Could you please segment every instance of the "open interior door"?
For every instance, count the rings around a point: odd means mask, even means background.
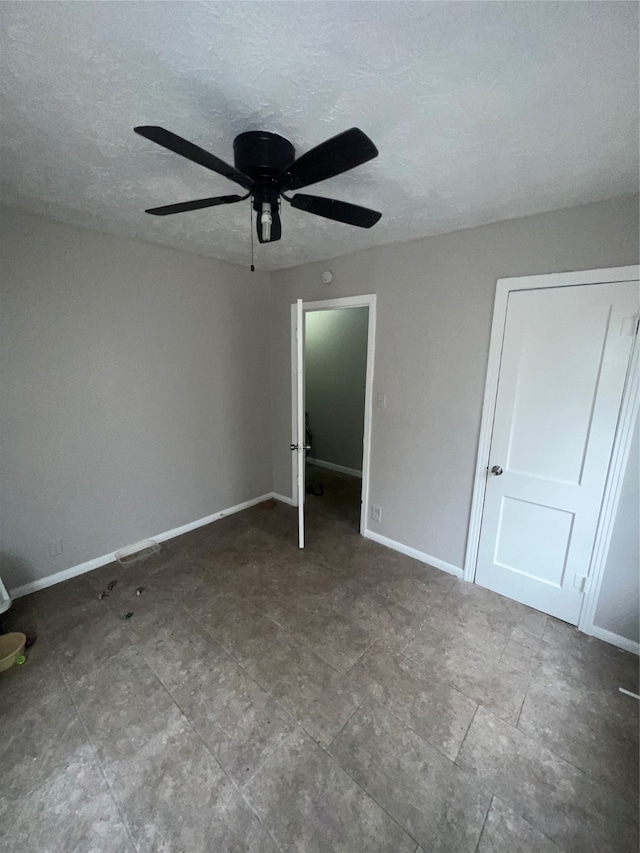
[[[297,466],[298,537],[298,548],[304,548],[305,544],[304,514],[305,494],[305,463],[307,446],[305,442],[305,414],[304,383],[304,322],[303,301],[299,298],[296,303],[295,318],[295,330],[296,385],[297,397],[295,443],[291,445],[291,450],[296,454]]]

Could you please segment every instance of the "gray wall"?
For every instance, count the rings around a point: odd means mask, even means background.
[[[305,408],[308,413],[313,445],[311,456],[316,459],[361,471],[362,466],[368,325],[368,308],[353,308],[327,311],[306,312],[305,317]]]
[[[459,567],[463,564],[495,284],[498,277],[638,263],[638,197],[628,197],[390,246],[268,275],[148,244],[119,239],[8,210],[0,211],[1,290],[0,457],[2,461],[0,503],[2,574],[10,589],[272,490],[291,495],[290,304],[297,297],[317,299],[374,292],[379,295],[374,391],[387,393],[388,409],[373,409],[371,501],[383,508],[382,523],[368,522],[373,530]],[[614,632],[637,639],[637,612],[621,605],[637,598],[637,580],[629,554],[630,527],[621,521],[616,527],[596,622]],[[626,481],[621,510],[630,519],[634,498]],[[49,540],[63,539],[62,556],[49,557]],[[321,284],[321,272],[329,267],[335,273],[332,287]]]
[[[370,249],[340,258],[272,273],[272,350],[274,385],[272,390],[274,489],[281,494],[291,495],[290,304],[299,297],[309,300],[368,293],[378,294],[374,391],[387,393],[387,409],[373,408],[370,502],[382,508],[382,522],[369,522],[370,529],[460,568],[463,564],[475,466],[496,279],[503,277],[626,265],[638,262],[638,197],[630,196],[429,238]],[[321,272],[327,268],[335,274],[330,288],[321,283]]]
[[[2,574],[9,589],[194,520],[271,491],[271,438],[269,428],[269,329],[264,319],[269,309],[269,276],[232,265],[147,244],[116,238],[5,209],[0,215],[2,264],[0,453],[2,458],[1,527]],[[49,557],[51,539],[63,539],[62,556]]]
[[[640,577],[640,455],[639,451],[640,437],[640,422],[636,422],[631,449],[622,488],[594,622],[599,626],[636,642],[640,641]]]

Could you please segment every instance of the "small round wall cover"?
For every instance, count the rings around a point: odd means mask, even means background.
[[[331,283],[333,279],[333,275],[331,271],[326,271],[322,273],[322,280],[324,284],[329,284]]]

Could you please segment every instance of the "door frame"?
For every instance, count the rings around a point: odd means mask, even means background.
[[[373,409],[373,389],[375,346],[376,312],[376,294],[363,294],[365,295],[342,297],[316,301],[303,302],[303,318],[306,311],[331,310],[349,308],[368,307],[368,318],[367,356],[365,386],[364,424],[362,466],[361,507],[360,518],[360,534],[364,536],[367,529],[369,490],[370,482],[371,428]],[[291,389],[292,411],[292,445],[297,442],[297,376],[296,353],[296,303],[291,305]],[[294,506],[298,506],[297,495],[297,454],[292,454],[292,491]]]
[[[509,295],[512,291],[590,285],[639,280],[640,266],[632,265],[612,268],[507,278],[497,280],[475,474],[463,574],[463,579],[472,583],[475,579],[490,451]],[[613,525],[632,439],[633,429],[638,410],[638,339],[637,334],[630,359],[602,503],[578,626],[579,630],[594,635],[599,629],[593,623]]]

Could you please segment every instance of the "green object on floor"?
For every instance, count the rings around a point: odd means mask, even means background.
[[[130,619],[133,615],[133,613],[132,612],[128,612],[124,614],[123,618],[126,620]]]
[[[21,665],[25,663],[27,659],[25,655],[20,655],[15,659],[14,663],[17,665]]]

